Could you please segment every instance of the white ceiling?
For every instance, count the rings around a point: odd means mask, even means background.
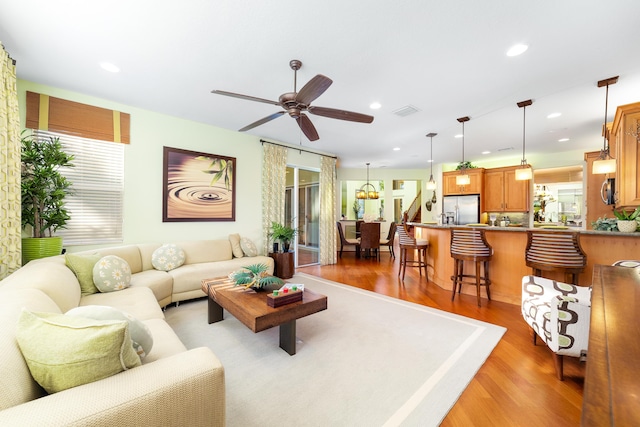
[[[339,155],[341,167],[363,167],[426,168],[429,155],[428,132],[435,132],[433,156],[436,163],[461,161],[462,149],[458,117],[471,116],[465,127],[465,160],[480,162],[507,156],[517,165],[522,154],[522,111],[515,103],[532,98],[535,103],[526,109],[526,157],[576,150],[595,151],[602,147],[601,127],[604,117],[605,89],[596,86],[598,80],[620,75],[618,83],[609,88],[609,121],[614,117],[615,106],[640,101],[640,2],[636,0],[540,0],[536,1],[470,0],[325,0],[321,1],[199,0],[178,1],[158,0],[0,0],[0,40],[16,62],[19,78],[112,100],[117,102],[235,130],[280,110],[275,106],[211,94],[212,88],[275,100],[293,89],[293,73],[288,64],[292,58],[304,62],[298,74],[298,89],[317,73],[327,75],[335,83],[311,105],[342,109],[375,115],[373,124],[354,123],[310,115],[321,139],[310,143],[287,114],[248,132],[253,135]],[[527,43],[530,49],[519,57],[507,57],[504,52],[515,43]],[[106,72],[97,65],[104,60],[116,64],[122,71],[116,74]],[[409,104],[420,111],[404,118],[392,112]],[[380,110],[368,109],[373,100],[383,104]],[[545,118],[552,112],[562,112],[558,119]]]

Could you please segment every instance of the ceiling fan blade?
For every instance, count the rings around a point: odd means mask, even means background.
[[[333,82],[330,78],[320,74],[318,74],[305,84],[298,93],[295,99],[297,103],[303,104],[308,106],[310,103],[324,93]]]
[[[307,110],[309,113],[330,118],[363,123],[369,123],[373,122],[374,118],[373,116],[343,110],[321,107],[316,107],[310,106]]]
[[[258,102],[279,106],[281,104],[277,101],[274,101],[256,97],[245,95],[224,91],[216,90],[212,90],[211,93],[216,94],[232,97],[253,101]]]
[[[319,136],[313,124],[309,118],[304,114],[300,114],[300,116],[296,118],[298,124],[302,131],[305,135],[310,141],[315,141],[319,139]]]
[[[241,132],[246,131],[261,125],[277,118],[281,116],[286,112],[284,111],[280,111],[278,112],[270,115],[250,124],[246,126],[241,129],[238,130]]]

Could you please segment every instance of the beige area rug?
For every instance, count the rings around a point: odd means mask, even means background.
[[[206,346],[211,348],[224,365],[226,378],[227,426],[435,426],[440,423],[504,334],[505,328],[355,288],[299,272],[286,282],[304,284],[306,288],[328,296],[328,310],[297,320],[297,355],[290,356],[278,346],[278,327],[255,334],[226,312],[224,321],[209,325],[207,321],[207,300],[203,299],[184,303],[166,310],[166,318],[188,348]]]

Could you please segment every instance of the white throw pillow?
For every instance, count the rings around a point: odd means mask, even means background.
[[[241,246],[242,250],[246,256],[250,257],[254,257],[258,255],[257,249],[255,245],[250,239],[246,237],[242,237],[240,241]]]
[[[108,306],[88,305],[74,308],[65,313],[68,316],[74,316],[98,320],[123,320],[129,322],[129,331],[133,347],[136,352],[141,359],[147,356],[153,346],[153,338],[150,330],[147,325],[130,314],[113,307]]]
[[[95,265],[93,269],[93,282],[100,292],[111,292],[121,290],[130,286],[131,278],[131,269],[127,262],[123,259],[114,255],[109,255],[100,259]]]
[[[241,239],[239,234],[230,234],[229,236],[229,240],[232,248],[233,256],[237,258],[243,257],[244,255],[243,248],[242,250],[241,243]]]
[[[179,267],[184,264],[186,257],[184,251],[178,246],[174,244],[165,244],[153,252],[151,261],[154,268],[163,271],[169,271]]]

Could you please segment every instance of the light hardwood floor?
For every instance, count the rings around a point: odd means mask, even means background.
[[[459,295],[451,302],[451,290],[443,290],[419,275],[417,269],[407,269],[404,283],[398,280],[398,260],[393,260],[387,252],[383,252],[379,262],[374,259],[356,259],[354,252],[345,252],[336,265],[301,267],[298,271],[420,304],[506,327],[507,331],[492,353],[444,420],[441,426],[578,426],[580,422],[585,366],[575,358],[565,357],[564,381],[556,380],[551,351],[538,340],[538,346],[533,345],[529,327],[522,318],[519,305],[488,301],[483,297],[481,308],[477,307],[475,296]]]

